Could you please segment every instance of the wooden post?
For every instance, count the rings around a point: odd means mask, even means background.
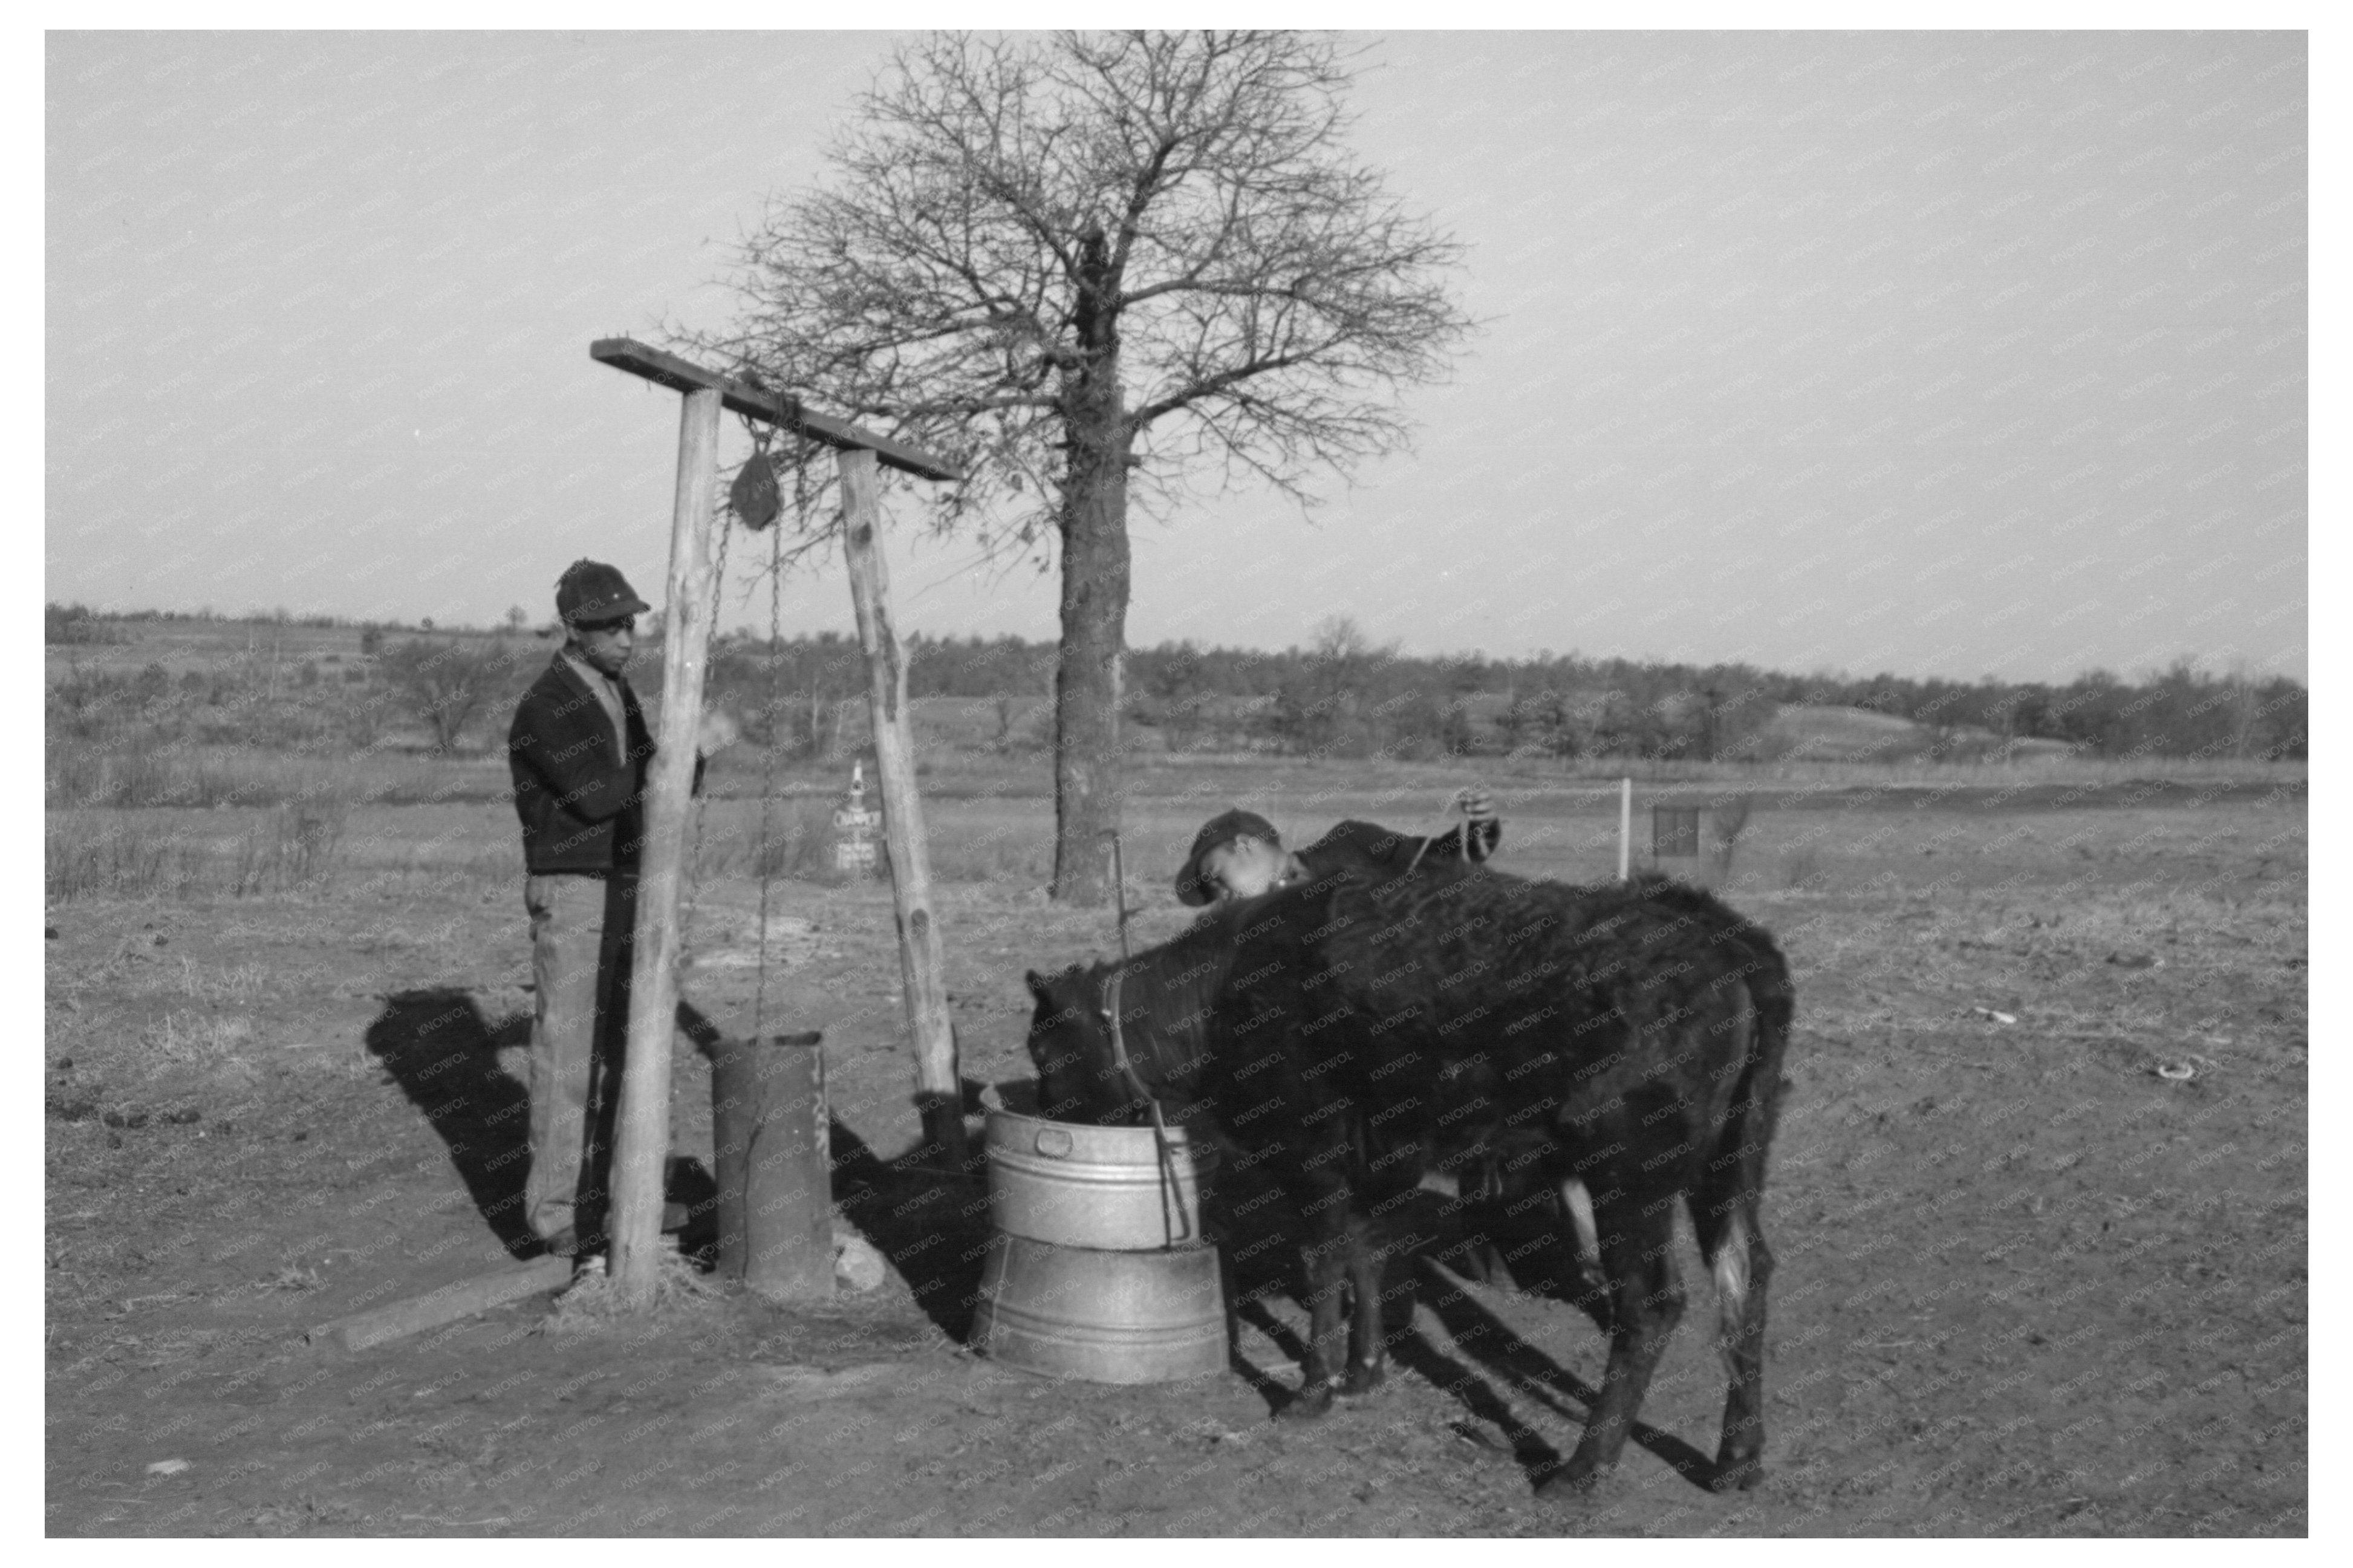
[[[722,1039],[712,1049],[714,1152],[718,1190],[719,1274],[773,1298],[803,1300],[829,1298],[834,1280],[828,1122],[819,1034],[808,1033],[751,1040]]]
[[[1618,879],[1622,883],[1630,879],[1630,868],[1631,784],[1630,777],[1621,779]]]
[[[668,592],[661,728],[650,773],[632,969],[632,984],[610,1215],[613,1277],[629,1300],[647,1301],[657,1279],[668,1136],[670,1028],[676,999],[677,913],[691,816],[695,741],[701,714],[712,604],[707,544],[716,494],[717,424],[722,408],[843,450],[845,494],[859,475],[868,551],[874,545],[876,463],[934,480],[958,481],[960,471],[921,449],[810,410],[794,396],[738,382],[631,339],[592,342],[591,358],[684,395]],[[927,1089],[944,1079],[955,1110],[948,1147],[963,1158],[960,1086],[947,1020],[937,932],[932,927],[920,816],[913,795],[911,752],[903,728],[895,733],[897,773],[904,801],[888,793],[892,767],[884,763],[886,821],[900,910],[902,962],[911,1018],[919,1014],[920,1080]],[[889,629],[879,561],[874,561],[872,594],[894,680],[890,710],[904,714],[904,679]],[[819,1180],[813,1196],[830,1232],[829,1191]],[[860,545],[851,545],[852,574],[857,579]],[[868,616],[866,599],[859,599],[862,635]],[[938,1120],[927,1105],[927,1129]]]
[[[927,845],[915,777],[903,657],[890,615],[887,575],[881,551],[878,466],[873,451],[845,447],[836,455],[843,499],[843,534],[859,635],[869,668],[869,704],[896,912],[906,1021],[917,1062],[917,1100],[923,1125],[925,1152],[960,1168],[965,1158],[961,1079],[945,989],[943,944],[933,912]]]
[[[716,452],[722,396],[715,389],[695,388],[683,396],[664,625],[661,709],[644,816],[626,1047],[608,1223],[612,1276],[623,1300],[645,1300],[657,1283],[670,1115],[670,1047],[677,1016],[678,907],[685,872],[697,735],[703,698],[712,606],[708,543],[716,498]]]

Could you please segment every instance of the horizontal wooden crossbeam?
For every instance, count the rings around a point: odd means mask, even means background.
[[[932,480],[958,481],[963,472],[918,447],[863,430],[855,425],[809,411],[797,397],[753,387],[628,338],[607,338],[591,342],[591,358],[680,392],[715,388],[730,411],[801,434],[833,447],[872,450],[881,464]]]

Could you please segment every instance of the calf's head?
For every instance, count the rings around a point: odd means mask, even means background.
[[[1048,976],[1030,971],[1025,978],[1036,1003],[1025,1046],[1039,1076],[1039,1113],[1048,1119],[1112,1125],[1132,1121],[1138,1106],[1117,1067],[1107,1022],[1102,1011],[1099,979],[1076,967]]]

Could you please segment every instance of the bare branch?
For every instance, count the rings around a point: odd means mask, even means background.
[[[1027,552],[1051,536],[1072,484],[1073,420],[1115,417],[1124,426],[1087,438],[1137,451],[1145,482],[1202,462],[1303,495],[1309,478],[1402,445],[1398,390],[1440,377],[1471,324],[1448,290],[1461,248],[1404,210],[1345,146],[1350,58],[1335,40],[1278,32],[922,37],[898,51],[829,151],[830,175],[820,187],[773,202],[743,247],[734,280],[744,306],[730,330],[690,340],[815,402],[941,452],[972,477],[933,500],[934,525],[970,532],[987,548]],[[1082,342],[1079,327],[1088,233],[1104,236],[1097,342]],[[1082,393],[1115,374],[1119,397]]]

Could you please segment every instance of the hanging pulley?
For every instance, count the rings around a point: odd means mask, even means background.
[[[739,520],[754,531],[764,530],[775,522],[781,510],[781,493],[771,454],[756,450],[739,470],[730,487],[730,505]]]

